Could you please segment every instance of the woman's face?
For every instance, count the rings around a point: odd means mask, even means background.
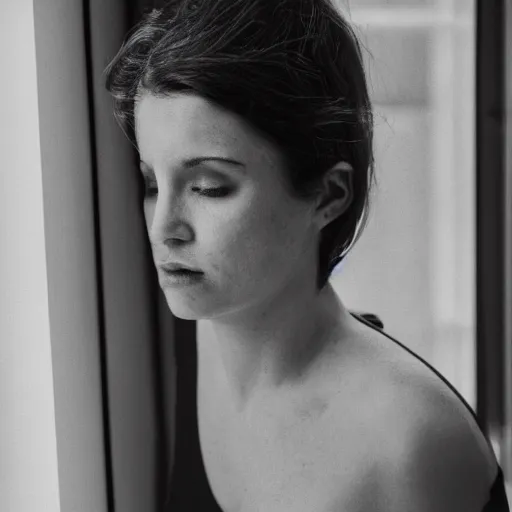
[[[219,318],[249,308],[268,305],[274,300],[284,300],[302,292],[304,282],[316,283],[316,271],[318,230],[313,221],[314,205],[292,198],[285,188],[283,162],[279,152],[239,117],[196,95],[178,94],[161,98],[146,94],[136,103],[135,118],[137,142],[147,191],[144,201],[145,218],[155,262],[178,261],[203,272],[201,279],[188,286],[167,285],[163,270],[158,269],[160,282],[172,313],[183,319]],[[214,188],[218,196],[208,196]]]

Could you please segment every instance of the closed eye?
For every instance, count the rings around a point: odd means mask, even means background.
[[[213,198],[224,197],[230,194],[231,190],[229,187],[224,186],[222,187],[204,188],[196,187],[192,187],[192,191],[200,195]],[[145,181],[145,197],[149,198],[157,195],[158,189],[153,182]]]
[[[223,197],[227,196],[230,192],[230,188],[226,187],[207,188],[203,189],[202,189],[198,187],[193,187],[192,190],[196,191],[200,191],[199,193],[202,195],[209,197]]]

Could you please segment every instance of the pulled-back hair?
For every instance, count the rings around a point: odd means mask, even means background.
[[[334,268],[344,257],[359,237],[368,220],[370,190],[374,176],[372,143],[373,119],[359,43],[350,26],[328,0],[171,0],[163,7],[148,13],[130,32],[116,56],[106,69],[106,87],[114,98],[114,115],[134,145],[134,105],[144,91],[160,96],[179,91],[193,92],[240,116],[280,149],[285,159],[289,192],[296,198],[310,200],[318,193],[325,174],[335,163],[344,160],[353,166],[353,200],[345,212],[325,226],[320,234],[317,286],[323,288]]]

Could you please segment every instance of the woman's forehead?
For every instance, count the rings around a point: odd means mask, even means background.
[[[235,117],[222,111],[210,102],[199,96],[188,94],[176,94],[162,97],[146,94],[137,101],[135,108],[135,125],[138,138],[144,140],[147,135],[153,139],[158,134],[171,141],[175,138],[185,139],[187,137],[199,142],[207,141],[214,144],[233,145],[241,142],[241,130]]]
[[[229,152],[231,157],[243,160],[247,163],[261,163],[262,160],[275,164],[279,157],[278,152],[246,122],[239,116],[198,95],[178,93],[161,97],[145,93],[136,103],[134,112],[135,116],[135,131],[139,152],[148,156],[154,153],[170,152],[171,153],[197,151]]]

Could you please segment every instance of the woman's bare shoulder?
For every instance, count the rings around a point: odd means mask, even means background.
[[[339,351],[339,367],[345,369],[345,375],[331,375],[335,399],[331,405],[335,414],[331,418],[335,423],[358,426],[353,438],[361,445],[371,446],[371,457],[367,457],[362,469],[379,482],[378,487],[382,489],[381,499],[396,501],[397,508],[400,501],[411,504],[423,499],[435,488],[439,488],[439,507],[449,507],[462,498],[461,489],[466,488],[475,503],[484,503],[497,471],[495,458],[486,440],[468,409],[444,381],[422,362],[383,334],[368,327],[356,330],[352,339],[346,342],[348,348]],[[333,454],[346,448],[333,446]]]
[[[331,363],[331,368],[340,368],[339,372],[330,372],[329,377],[332,381],[333,386],[339,390],[346,388],[346,392],[340,394],[340,409],[346,408],[345,401],[351,398],[359,411],[366,410],[371,419],[378,414],[380,419],[386,418],[386,424],[390,430],[414,430],[423,422],[432,422],[440,427],[454,425],[470,433],[484,453],[489,453],[489,445],[482,433],[471,411],[451,387],[420,358],[407,351],[400,343],[407,347],[407,342],[403,340],[397,343],[379,331],[357,322],[352,330],[351,339],[340,343],[341,348],[334,357],[340,359]],[[490,459],[495,460],[491,453]]]

